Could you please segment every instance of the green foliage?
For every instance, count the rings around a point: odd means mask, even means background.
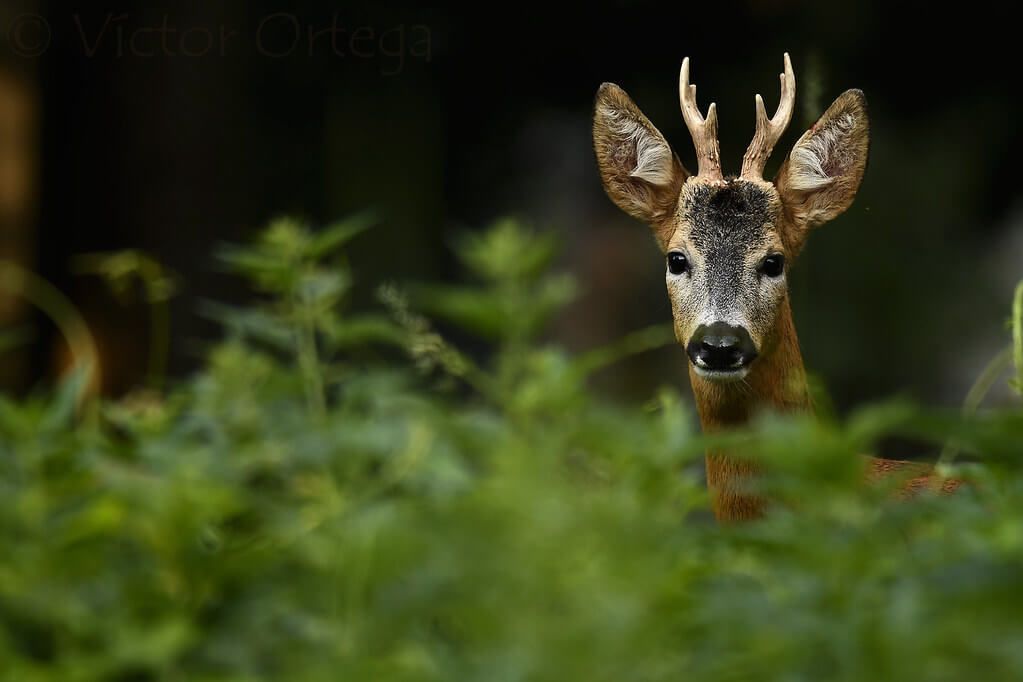
[[[525,343],[538,333],[551,316],[564,306],[575,295],[575,284],[567,276],[547,273],[547,266],[556,252],[556,243],[552,235],[536,236],[524,231],[512,219],[497,222],[489,231],[476,235],[466,235],[458,246],[457,253],[461,262],[482,284],[478,288],[432,286],[419,288],[418,303],[428,311],[492,341],[503,341],[506,346]]]
[[[392,286],[380,292],[392,315],[354,314],[345,307],[353,284],[340,249],[369,223],[362,218],[315,234],[294,221],[278,221],[251,247],[224,249],[224,260],[265,297],[248,309],[209,308],[229,330],[200,373],[161,400],[140,398],[101,406],[98,418],[82,418],[80,376],[51,399],[0,402],[0,679],[24,681],[461,680],[1011,680],[1023,677],[1023,599],[1018,588],[1023,569],[1023,410],[975,410],[967,419],[896,403],[865,407],[843,422],[766,415],[744,431],[704,439],[680,395],[666,388],[644,407],[612,405],[588,390],[587,374],[624,355],[671,342],[670,326],[641,330],[610,347],[575,356],[537,340],[544,323],[573,292],[570,282],[545,270],[555,245],[508,221],[458,244],[458,255],[478,283],[463,287],[417,287],[408,299]],[[970,476],[973,486],[953,497],[895,503],[888,491],[862,487],[857,456],[893,433],[955,444],[971,463],[949,464],[949,473]],[[703,450],[724,440],[765,460],[773,473],[762,482],[781,503],[764,522],[723,528],[711,523],[700,470]],[[420,309],[492,342],[492,353],[470,355],[446,343]],[[377,361],[396,343],[410,351],[412,364]]]

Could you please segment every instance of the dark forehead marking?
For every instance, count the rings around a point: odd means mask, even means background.
[[[771,202],[767,193],[752,183],[741,180],[730,180],[724,185],[695,185],[688,192],[684,192],[680,206],[681,215],[691,226],[690,239],[700,250],[720,248],[728,245],[734,249],[760,243],[766,235],[764,225],[773,221]]]

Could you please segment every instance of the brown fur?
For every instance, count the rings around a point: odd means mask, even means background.
[[[709,433],[746,424],[756,412],[770,409],[783,412],[807,411],[811,409],[806,383],[802,372],[803,364],[787,300],[783,305],[776,329],[776,335],[745,382],[723,384],[702,378],[690,367],[690,379],[703,430]],[[706,469],[714,513],[720,521],[748,520],[762,516],[767,501],[751,495],[744,490],[760,468],[755,463],[721,451],[707,452]]]
[[[869,125],[863,92],[851,89],[840,95],[819,120],[798,139],[773,183],[755,181],[781,208],[773,225],[765,225],[766,235],[782,242],[790,260],[794,260],[811,229],[841,214],[851,205],[866,169],[869,141]],[[603,184],[610,198],[624,211],[650,225],[662,250],[682,247],[688,229],[679,196],[703,183],[723,185],[729,181],[689,175],[658,131],[618,86],[604,83],[598,92],[594,120],[594,145]],[[770,410],[786,413],[812,410],[788,296],[780,302],[770,330],[749,330],[761,351],[744,380],[730,383],[703,378],[690,366],[690,379],[704,432],[713,432],[746,424],[757,411]],[[722,451],[710,451],[706,458],[707,477],[716,518],[725,523],[762,517],[768,501],[751,494],[747,488],[760,469],[757,463]],[[894,476],[908,477],[899,489],[902,496],[910,496],[930,485],[930,467],[908,462],[869,458],[865,477],[868,482]],[[637,177],[641,146],[658,150],[669,163],[657,166],[654,183]],[[675,329],[683,346],[693,323],[676,307]],[[959,481],[942,481],[941,489],[947,493],[957,489]]]
[[[900,497],[907,498],[912,497],[923,491],[936,489],[945,494],[953,493],[962,485],[960,480],[948,478],[940,478],[935,474],[931,465],[924,463],[868,457],[865,478],[868,483],[877,483],[892,478],[902,479],[896,493]]]

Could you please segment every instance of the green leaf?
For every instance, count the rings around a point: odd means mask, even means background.
[[[255,341],[268,344],[277,349],[286,351],[291,349],[294,341],[294,324],[280,315],[256,308],[241,308],[210,302],[203,302],[200,306],[200,314],[206,318],[220,323],[232,334]]]
[[[457,244],[456,253],[469,270],[485,280],[503,282],[534,279],[542,273],[556,252],[556,237],[550,233],[540,235],[532,233],[515,220],[507,218],[497,222],[482,233],[466,233]]]
[[[338,350],[348,349],[378,343],[399,346],[404,345],[407,339],[406,332],[385,317],[377,315],[348,316],[342,320],[331,319],[323,325],[322,330],[326,337],[328,346]]]
[[[466,330],[489,339],[497,339],[505,335],[517,322],[509,317],[509,313],[515,314],[515,311],[507,311],[490,291],[443,285],[418,286],[411,290],[412,298],[417,307],[428,313],[454,323]]]
[[[319,260],[336,253],[340,248],[359,235],[379,222],[378,218],[374,212],[366,212],[337,222],[316,233],[312,238],[306,248],[306,255],[313,260]]]

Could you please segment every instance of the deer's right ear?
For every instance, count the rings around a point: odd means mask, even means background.
[[[630,215],[651,225],[662,249],[666,247],[668,226],[663,223],[674,211],[682,185],[689,175],[663,136],[650,122],[621,88],[611,83],[604,83],[597,92],[593,126],[594,146],[603,185],[607,193],[617,206]]]

